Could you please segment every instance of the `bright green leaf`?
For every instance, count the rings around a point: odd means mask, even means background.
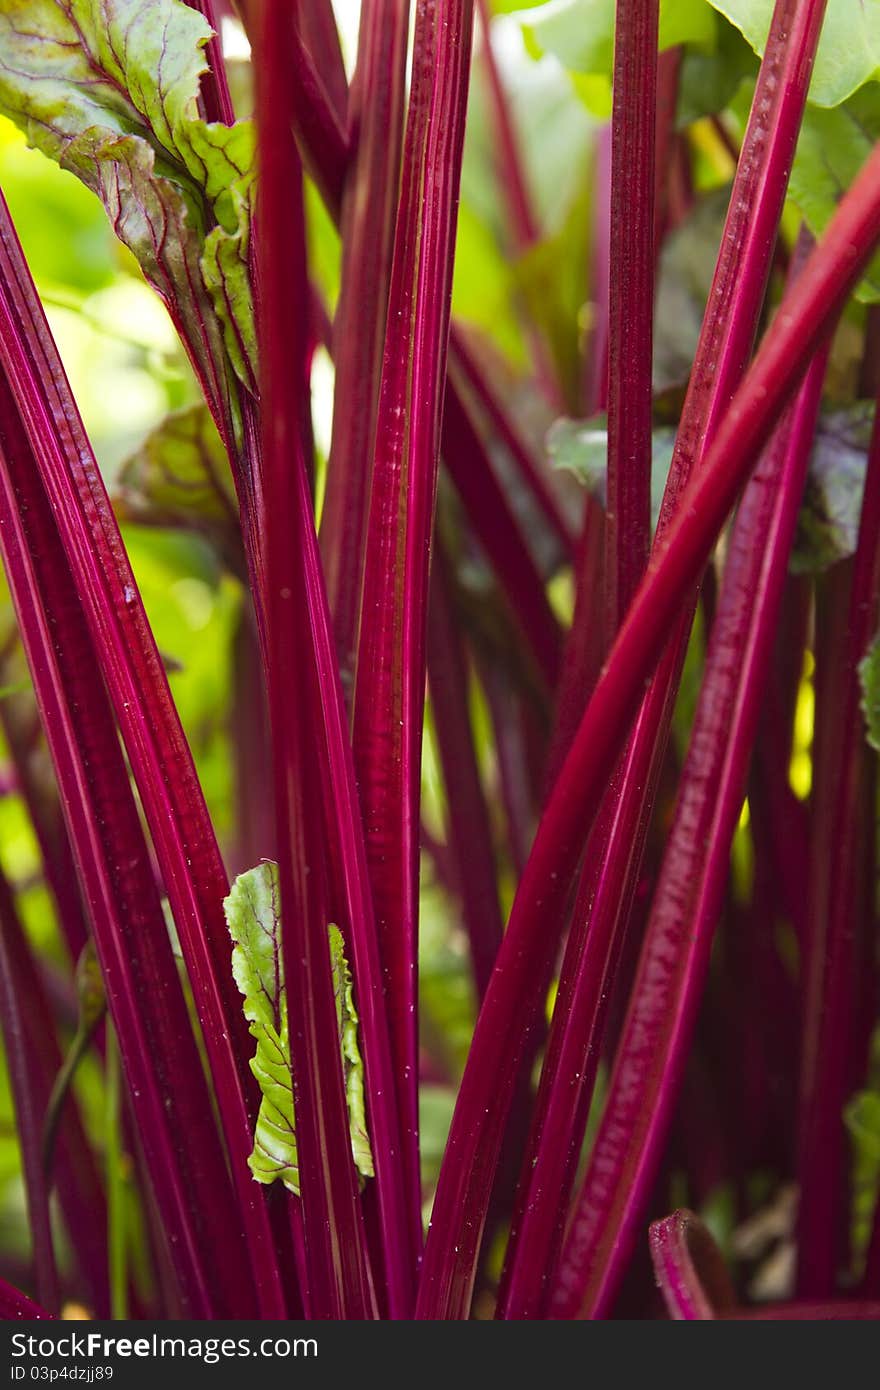
[[[808,99],[819,106],[833,107],[844,101],[867,82],[880,77],[880,0],[828,0]],[[758,54],[763,54],[773,9],[773,0],[711,0],[712,4],[738,27]]]
[[[138,259],[146,277],[165,301],[207,381],[213,380],[214,406],[234,418],[226,382],[216,380],[218,369],[224,375],[225,344],[231,344],[230,365],[249,387],[254,379],[253,332],[239,260],[246,245],[250,184],[253,177],[253,133],[247,125],[209,125],[198,117],[198,84],[206,66],[203,48],[212,32],[201,15],[178,0],[0,0],[0,110],[22,127],[31,143],[80,177],[103,201],[116,233]],[[207,250],[208,287],[203,280],[201,265],[204,239],[217,226],[233,241],[216,234]],[[220,306],[222,324],[211,310]]]
[[[862,708],[866,725],[866,736],[869,743],[875,750],[880,751],[880,634],[874,638],[859,667],[859,676],[862,692]],[[880,1136],[880,1125],[877,1132]]]
[[[120,468],[114,490],[114,503],[121,518],[155,526],[182,527],[203,532],[225,544],[236,529],[237,505],[228,461],[215,426],[205,405],[197,405],[168,416]]]
[[[790,195],[816,237],[824,231],[843,195],[852,183],[880,136],[880,85],[873,83],[864,87],[845,103],[831,110],[807,107],[790,178]],[[874,257],[857,292],[859,298],[868,302],[880,302],[880,255]]]
[[[236,983],[244,998],[244,1013],[258,1047],[250,1065],[263,1093],[249,1165],[256,1181],[268,1184],[280,1179],[289,1190],[299,1194],[299,1181],[286,992],[284,988],[279,876],[276,863],[266,861],[237,877],[223,906],[233,943],[232,966]],[[363,1069],[357,1038],[358,1017],[354,1006],[351,976],[346,962],[341,931],[333,924],[327,928],[354,1161],[362,1176],[373,1176],[373,1165],[365,1119]]]
[[[606,74],[612,72],[616,0],[550,0],[532,9],[520,11],[517,16],[534,51],[553,54],[569,71],[587,74]],[[711,49],[715,40],[715,20],[706,0],[664,0],[660,6],[659,29],[659,48],[664,49],[687,42]]]
[[[546,444],[551,461],[555,467],[570,471],[605,505],[607,466],[607,423],[604,416],[596,416],[587,421],[583,421],[561,418],[554,422],[547,436]],[[652,470],[651,489],[652,525],[656,525],[671,460],[675,436],[674,429],[659,427],[652,432]]]

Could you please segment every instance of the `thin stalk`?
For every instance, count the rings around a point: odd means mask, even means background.
[[[733,528],[678,800],[601,1124],[580,1194],[549,1307],[559,1316],[605,1316],[622,1277],[661,1160],[708,967],[709,953],[729,871],[730,846],[739,817],[809,457],[817,421],[828,351],[818,352],[795,404],[784,417],[745,491]]]
[[[8,372],[39,473],[53,507],[63,545],[140,792],[178,932],[207,1049],[242,1216],[252,1254],[253,1274],[265,1312],[283,1313],[280,1278],[265,1209],[265,1195],[251,1179],[248,1167],[256,1105],[255,1084],[247,1066],[250,1042],[229,963],[229,940],[222,904],[229,885],[193,761],[108,496],[4,202],[0,199],[0,362]]]
[[[282,944],[287,992],[308,1295],[313,1318],[371,1318],[375,1311],[350,1140],[327,937],[331,914],[327,813],[329,772],[316,731],[322,729],[327,680],[315,642],[313,584],[320,581],[300,417],[302,399],[296,386],[307,350],[309,304],[300,159],[292,137],[291,54],[297,45],[296,14],[283,0],[266,0],[255,37],[259,147],[261,160],[260,309],[263,415],[263,469],[267,514],[273,520],[264,541],[267,573],[266,650],[283,925]]]
[[[617,969],[663,763],[672,711],[695,607],[694,596],[674,623],[671,637],[644,700],[622,764],[617,769],[590,842],[562,973],[560,1002],[523,1175],[523,1231],[515,1231],[507,1260],[512,1284],[510,1308],[525,1309],[542,1297],[540,1278],[549,1278],[561,1238],[564,1202],[549,1210],[550,1192],[557,1194],[557,1180],[567,1195],[589,1105],[612,982]],[[695,468],[698,477],[725,404],[743,374],[763,302],[774,241],[822,18],[823,3],[795,14],[793,0],[780,0],[776,7],[722,239],[721,250],[674,451],[655,544],[661,546],[677,513],[688,477]],[[551,1167],[562,1166],[548,1187],[536,1172],[538,1147]],[[564,1055],[568,1082],[557,1087],[557,1071]],[[545,1129],[544,1108],[553,1096],[553,1118]],[[565,1087],[572,1087],[577,1104],[562,1104]],[[543,1259],[528,1253],[532,1240],[543,1249]],[[577,1010],[569,991],[578,991]]]
[[[649,1234],[651,1256],[657,1281],[671,1317],[675,1320],[713,1320],[720,1315],[733,1314],[737,1306],[735,1293],[720,1252],[710,1232],[692,1212],[683,1210],[652,1224]]]
[[[605,590],[608,643],[616,633],[646,566],[650,546],[653,304],[654,296],[655,139],[659,0],[617,0],[614,55],[610,206],[608,447]]]
[[[462,399],[465,391],[469,392],[507,451],[536,508],[543,516],[564,558],[572,559],[576,553],[577,543],[573,528],[543,475],[540,465],[522,438],[508,411],[504,407],[468,345],[465,333],[453,321],[451,325],[449,355],[450,377],[446,395],[449,400],[453,391]]]
[[[726,517],[776,419],[822,340],[826,337],[880,237],[880,150],[874,152],[842,201],[804,273],[779,312],[752,367],[724,417],[703,469],[686,488],[678,513],[652,560],[613,648],[546,807],[477,1024],[440,1175],[420,1288],[420,1316],[462,1316],[468,1307],[475,1260],[515,1072],[536,1006],[531,987],[559,938],[548,926],[561,912],[604,783],[612,771],[671,622],[705,564]]]
[[[348,85],[338,29],[331,0],[310,0],[300,10],[300,27],[302,36],[325,86],[330,101],[338,115],[345,120],[348,104]]]
[[[59,1133],[58,1160],[54,1174],[64,1221],[91,1304],[102,1317],[107,1310],[107,1288],[104,1264],[106,1222],[104,1196],[98,1169],[84,1132],[78,1106],[70,1104]],[[0,902],[4,952],[14,984],[17,1002],[23,1019],[30,1070],[30,1091],[28,1101],[43,1124],[54,1079],[62,1066],[62,1055],[53,1021],[53,1010],[19,917],[11,888],[0,870]],[[47,1173],[46,1182],[51,1187],[51,1175]]]
[[[467,661],[464,647],[455,624],[448,579],[448,563],[441,547],[437,551],[432,572],[427,645],[429,685],[446,798],[448,833],[469,941],[478,998],[483,996],[504,930],[497,888],[497,873],[489,814],[481,781],[470,716]]]
[[[11,892],[4,874],[0,873],[0,1023],[20,1146],[38,1298],[49,1311],[57,1312],[59,1307],[59,1288],[49,1203],[49,1189],[42,1160],[42,1116],[38,1098],[41,1090],[35,1060],[28,1044],[27,1025],[23,1014],[21,988],[14,971],[9,938],[22,936]]]
[[[405,138],[402,193],[398,213],[374,459],[354,709],[354,745],[372,887],[391,1013],[392,1040],[413,1239],[421,1245],[418,1141],[417,949],[419,802],[429,558],[433,525],[457,208],[468,84],[473,0],[421,0],[417,8],[409,111]]]
[[[234,1228],[220,1229],[209,1213],[233,1200],[218,1139],[209,1122],[210,1100],[187,1016],[148,852],[93,646],[55,523],[56,515],[39,483],[36,462],[4,377],[0,397],[0,490],[5,524],[0,534],[6,571],[56,773],[85,898],[88,903],[110,1008],[120,1039],[134,1111],[163,1223],[175,1245],[181,1294],[191,1316],[212,1317],[252,1307],[243,1251]]]
[[[110,1295],[110,1317],[115,1320],[124,1320],[129,1316],[125,1185],[122,1173],[123,1154],[121,1142],[121,1077],[118,1045],[111,1031],[107,1041],[105,1068],[105,1150],[108,1202],[108,1260]]]
[[[555,689],[559,675],[563,644],[560,626],[547,597],[542,577],[533,559],[519,523],[494,472],[487,452],[466,407],[456,393],[450,391],[446,396],[442,432],[443,456],[447,471],[459,494],[477,540],[487,556],[510,602],[515,621],[522,630],[544,684],[551,693]]]
[[[340,227],[342,250],[340,295],[333,326],[332,347],[335,369],[334,412],[325,501],[321,524],[321,547],[343,681],[350,704],[353,689],[371,483],[370,464],[375,437],[399,183],[405,99],[409,0],[366,0],[361,9],[358,59],[351,90],[351,125],[354,154],[346,180]]]
[[[821,721],[814,766],[813,807],[805,964],[804,1034],[800,1084],[798,1248],[798,1297],[818,1300],[833,1294],[841,1264],[841,1206],[846,1189],[845,1167],[848,1149],[843,1113],[852,1077],[852,1048],[857,1018],[856,985],[858,961],[857,907],[864,808],[862,787],[868,750],[860,710],[860,689],[857,668],[875,632],[880,588],[880,414],[878,410],[870,443],[858,540],[848,592],[834,609],[834,661],[821,688],[817,710]],[[843,606],[847,615],[842,630],[839,626]]]

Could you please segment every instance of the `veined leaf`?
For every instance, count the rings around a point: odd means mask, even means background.
[[[806,110],[790,181],[790,195],[817,238],[823,233],[844,193],[852,183],[880,136],[880,85],[872,81],[832,111],[809,105]],[[875,254],[857,291],[857,297],[865,302],[877,302],[880,298],[880,256]],[[880,27],[880,6],[876,22]]]
[[[112,499],[119,518],[154,526],[183,527],[204,533],[224,547],[237,536],[237,506],[233,482],[224,448],[207,408],[200,404],[168,415],[123,464],[117,477]]]
[[[251,123],[209,124],[198,118],[199,80],[206,67],[204,48],[212,32],[202,16],[177,0],[0,0],[0,110],[18,124],[34,146],[74,173],[104,201],[116,233],[138,259],[147,279],[164,299],[194,361],[216,417],[233,420],[225,359],[250,390],[254,382],[254,337],[246,263],[249,232],[254,139]]]
[[[880,0],[829,0],[816,58],[809,95],[810,102],[823,107],[835,107],[866,83],[880,75]],[[773,0],[711,0],[712,4],[737,26],[758,54],[762,56],[773,10]]]
[[[284,988],[279,877],[276,863],[266,861],[237,877],[224,904],[234,948],[232,955],[233,976],[244,998],[244,1013],[258,1047],[250,1065],[263,1093],[249,1165],[256,1181],[268,1184],[280,1178],[287,1188],[300,1194],[286,992]],[[358,1043],[358,1016],[354,1006],[352,981],[339,928],[331,923],[327,928],[354,1162],[362,1176],[373,1176],[373,1162],[365,1119],[363,1066]]]

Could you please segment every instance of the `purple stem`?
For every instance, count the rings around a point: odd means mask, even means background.
[[[497,871],[488,809],[482,786],[470,716],[467,659],[457,627],[449,587],[448,562],[442,548],[437,548],[432,569],[427,642],[429,685],[446,797],[448,838],[456,867],[456,878],[469,940],[477,994],[482,999],[502,936],[503,924],[497,888]]]
[[[655,137],[659,0],[617,0],[614,55],[610,212],[608,448],[605,581],[606,627],[609,644],[617,630],[645,569],[650,545],[653,303],[654,297]]]
[[[339,706],[340,684],[333,684],[326,611],[303,448],[301,377],[308,346],[309,307],[301,165],[292,134],[294,93],[289,79],[297,13],[282,0],[265,0],[255,38],[261,186],[260,282],[263,294],[259,309],[263,403],[263,470],[266,506],[266,649],[283,926],[282,940],[289,1016],[308,1297],[312,1317],[341,1319],[373,1317],[375,1306],[351,1148],[327,937],[332,910],[330,845],[334,771],[326,718]],[[356,922],[341,924],[350,939]],[[372,980],[368,974],[363,981],[370,1000]]]
[[[222,904],[229,885],[192,758],[109,499],[4,202],[0,199],[0,362],[8,372],[40,476],[54,511],[58,528],[143,803],[181,943],[206,1044],[243,1220],[252,1254],[253,1273],[265,1311],[280,1317],[283,1307],[280,1280],[265,1209],[265,1194],[252,1182],[246,1159],[251,1150],[256,1091],[247,1063],[251,1046],[230,967],[230,946]]]
[[[348,85],[338,29],[331,0],[308,0],[300,9],[300,31],[323,82],[330,102],[345,127],[348,105]],[[352,126],[356,124],[356,116],[352,112]]]
[[[462,386],[471,393],[510,456],[537,509],[542,513],[564,556],[572,560],[577,550],[576,536],[561,507],[543,475],[540,465],[518,431],[509,414],[504,408],[468,345],[465,333],[453,322],[450,332],[450,378],[446,393],[449,401],[453,391],[462,399]]]
[[[558,681],[563,645],[561,629],[547,598],[542,577],[533,559],[519,523],[494,472],[487,452],[466,407],[457,393],[449,392],[446,399],[442,433],[443,456],[447,471],[459,494],[478,542],[484,550],[510,602],[515,619],[522,630],[547,689],[553,692]]]
[[[321,530],[321,545],[339,659],[349,705],[353,690],[370,494],[370,462],[374,444],[382,365],[400,168],[405,98],[409,0],[365,0],[361,10],[358,61],[351,89],[351,128],[354,153],[346,181],[341,218],[342,263],[340,293],[332,334],[332,349],[336,373],[332,438]]]
[[[56,1313],[59,1307],[59,1289],[49,1205],[49,1189],[42,1159],[43,1109],[40,1104],[41,1087],[37,1061],[29,1045],[27,1021],[23,1008],[22,983],[15,972],[12,955],[13,942],[22,935],[10,889],[4,874],[0,873],[0,1023],[20,1148],[38,1298],[43,1305]]]
[[[575,1211],[550,1306],[556,1316],[605,1316],[618,1287],[659,1167],[702,992],[714,932],[727,879],[731,841],[742,806],[748,768],[819,407],[828,351],[821,351],[811,365],[796,403],[783,419],[745,491],[732,534],[676,809],[600,1128]]]
[[[0,389],[0,492],[5,523],[0,534],[5,567],[56,773],[84,895],[88,903],[111,1012],[118,1034],[133,1107],[163,1223],[176,1247],[179,1284],[190,1316],[228,1316],[252,1306],[247,1268],[235,1228],[217,1223],[216,1213],[233,1200],[216,1131],[208,1120],[211,1104],[189,1023],[148,852],[96,656],[56,526],[56,513],[39,483],[37,464],[5,378]]]
[[[651,1256],[656,1278],[671,1318],[675,1320],[714,1320],[718,1315],[734,1314],[737,1306],[735,1293],[720,1252],[711,1234],[699,1219],[691,1211],[681,1210],[651,1225],[649,1233]]]
[[[71,1098],[67,1105],[59,1136],[55,1173],[64,1219],[88,1293],[100,1317],[106,1315],[108,1304],[106,1257],[106,1212],[101,1177],[84,1133],[78,1108]],[[39,1123],[36,1152],[31,1148],[32,1138],[28,1138],[29,1162],[35,1161],[43,1171],[43,1128],[47,1102],[63,1060],[52,1019],[52,1007],[17,913],[12,892],[4,874],[0,870],[0,928],[3,938],[3,953],[22,1017],[30,1074],[28,1104],[34,1107]],[[51,1187],[52,1174],[46,1176]]]
[[[533,981],[544,977],[543,963],[555,950],[558,934],[547,927],[562,913],[570,885],[603,786],[612,771],[642,695],[645,680],[659,656],[672,621],[705,564],[726,517],[776,419],[849,294],[880,237],[880,150],[873,153],[839,206],[805,272],[773,322],[757,358],[723,420],[704,467],[685,490],[679,512],[653,558],[610,655],[547,804],[519,890],[478,1022],[459,1096],[439,1180],[420,1287],[419,1313],[428,1317],[463,1316],[469,1304],[474,1265],[514,1075],[534,1014]]]
[[[473,0],[421,0],[417,8],[410,97],[375,446],[354,711],[354,746],[371,878],[389,1001],[398,1099],[413,1235],[420,1245],[420,1188],[418,1146],[417,938],[420,770],[429,559],[434,512],[457,208],[468,84]]]
[[[868,749],[865,743],[857,668],[875,632],[880,586],[880,414],[878,410],[869,451],[860,526],[850,585],[843,570],[844,589],[834,610],[831,661],[826,671],[817,670],[817,743],[814,758],[813,806],[804,973],[804,1032],[801,1071],[798,1176],[801,1191],[798,1209],[798,1297],[819,1299],[832,1295],[841,1263],[842,1203],[846,1189],[847,1140],[842,1114],[852,1080],[852,1056],[857,1008],[858,933],[856,927],[860,869],[858,850],[864,818],[862,787]]]

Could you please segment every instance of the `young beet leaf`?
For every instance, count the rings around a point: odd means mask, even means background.
[[[233,943],[232,966],[235,981],[244,998],[244,1012],[258,1047],[250,1065],[263,1093],[249,1165],[256,1180],[267,1184],[279,1179],[295,1194],[300,1195],[289,1037],[287,996],[284,984],[279,877],[276,863],[266,862],[236,877],[224,906]],[[352,981],[340,931],[334,924],[328,926],[328,941],[351,1131],[352,1154],[359,1172],[366,1177],[375,1176],[364,1111],[364,1075],[358,1040],[358,1017],[354,1006]]]

